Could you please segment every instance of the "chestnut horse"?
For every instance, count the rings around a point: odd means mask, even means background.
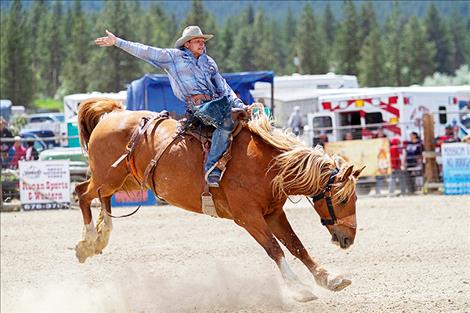
[[[297,300],[306,301],[317,298],[300,281],[288,265],[278,241],[285,245],[292,255],[301,260],[312,274],[319,285],[333,291],[338,291],[348,286],[352,281],[330,273],[311,257],[291,227],[282,206],[290,195],[300,195],[315,196],[313,205],[332,237],[332,241],[347,249],[353,242],[356,231],[355,205],[356,201],[355,184],[361,170],[353,171],[353,166],[346,166],[341,158],[328,156],[321,147],[313,148],[307,147],[291,134],[272,129],[268,118],[261,113],[248,122],[234,139],[232,146],[232,159],[228,164],[219,188],[210,188],[219,217],[230,219],[248,231],[274,261]],[[142,117],[150,115],[148,111],[126,111],[119,102],[106,99],[90,99],[79,106],[78,121],[81,145],[88,152],[91,178],[76,187],[84,222],[83,240],[76,245],[76,255],[81,263],[87,258],[100,253],[107,245],[112,228],[110,199],[113,194],[121,190],[139,190],[140,184],[129,171],[125,161],[115,167],[111,166],[124,152],[132,134]],[[145,183],[147,188],[155,187],[154,192],[170,204],[194,212],[201,213],[201,194],[203,190],[203,156],[201,143],[192,136],[180,135],[171,144],[159,160],[154,172]],[[159,141],[172,136],[177,132],[178,122],[172,119],[166,119],[149,127],[137,145],[134,156],[137,177],[142,177],[147,166],[152,159]],[[95,228],[90,208],[91,200],[99,198],[101,205],[100,214]]]

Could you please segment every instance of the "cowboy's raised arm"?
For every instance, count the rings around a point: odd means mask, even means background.
[[[171,61],[171,50],[175,49],[163,49],[145,45],[140,43],[132,42],[119,38],[107,30],[106,29],[107,36],[98,38],[94,42],[99,46],[106,47],[115,45],[130,54],[135,56],[156,66],[166,69]]]

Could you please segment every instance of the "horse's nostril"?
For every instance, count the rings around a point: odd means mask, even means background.
[[[332,236],[332,241],[337,242],[339,241],[337,236],[334,232]]]
[[[344,244],[345,246],[349,246],[351,244],[351,240],[347,237],[345,237],[344,240]]]

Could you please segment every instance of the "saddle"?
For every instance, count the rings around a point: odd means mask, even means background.
[[[126,160],[126,164],[129,171],[140,185],[142,191],[144,189],[149,177],[153,174],[160,158],[176,139],[188,135],[202,143],[203,151],[203,159],[205,160],[209,151],[212,134],[215,129],[213,126],[207,126],[197,119],[187,118],[180,120],[177,132],[172,136],[170,136],[161,141],[155,149],[155,155],[147,166],[142,179],[137,173],[133,157],[135,149],[148,128],[153,124],[155,129],[163,120],[172,119],[167,111],[163,111],[159,113],[153,113],[140,119],[139,125],[135,128],[127,145],[126,150],[112,165],[115,169],[122,161]],[[249,119],[250,113],[242,109],[232,109],[232,120],[235,122],[232,130],[232,139],[226,151],[215,165],[224,173],[228,162],[231,158],[231,150],[233,138],[239,134],[243,127],[243,123]],[[204,191],[202,195],[202,205],[203,213],[216,217],[218,216],[207,183],[204,178]],[[157,195],[155,183],[152,179],[152,189],[157,198],[164,200]]]

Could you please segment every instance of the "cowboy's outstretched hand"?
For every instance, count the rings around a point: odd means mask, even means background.
[[[95,40],[96,45],[104,47],[113,46],[116,42],[116,36],[107,30],[106,29],[107,36],[105,37],[100,37],[96,39]]]

